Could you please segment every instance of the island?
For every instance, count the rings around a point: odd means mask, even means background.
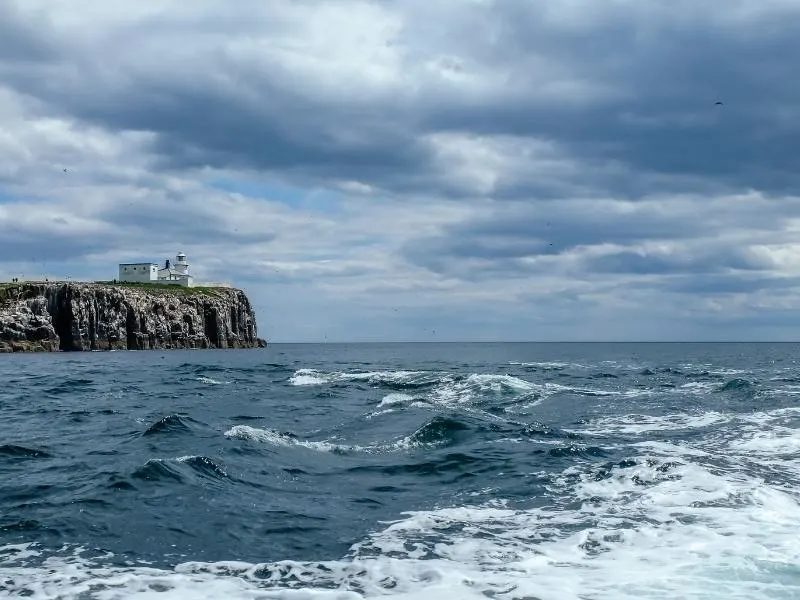
[[[178,253],[176,263],[177,270],[166,263],[166,269],[159,269],[153,263],[120,263],[119,268],[120,278],[109,281],[85,282],[63,281],[20,281],[15,278],[9,283],[0,283],[0,352],[123,350],[210,348],[257,348],[266,346],[266,342],[258,337],[255,314],[249,299],[242,290],[223,284],[195,284],[188,272],[185,255]],[[141,271],[133,271],[133,266],[142,266]]]

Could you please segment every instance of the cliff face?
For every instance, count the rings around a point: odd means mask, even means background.
[[[20,283],[0,285],[0,351],[77,351],[113,349],[234,348],[262,347],[265,342],[258,338],[254,311],[246,295],[240,290],[228,288],[182,288],[175,286],[75,283]]]

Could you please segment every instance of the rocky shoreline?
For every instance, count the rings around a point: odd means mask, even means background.
[[[249,300],[243,291],[235,288],[190,288],[161,284],[84,283],[69,282],[23,283],[0,283],[0,352],[82,351],[122,349],[135,350],[201,348],[263,348],[267,343],[258,337],[255,313]]]

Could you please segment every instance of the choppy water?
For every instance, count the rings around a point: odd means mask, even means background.
[[[0,597],[100,599],[131,598],[465,598],[564,600],[658,598],[775,600],[800,596],[800,345],[568,344],[276,346],[261,350],[92,353],[0,356]]]

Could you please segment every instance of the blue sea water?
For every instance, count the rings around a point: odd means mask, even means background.
[[[570,600],[800,598],[800,344],[333,344],[329,345],[274,345],[260,350],[75,353],[0,356],[0,597],[42,599],[193,598],[268,599],[364,598]]]

